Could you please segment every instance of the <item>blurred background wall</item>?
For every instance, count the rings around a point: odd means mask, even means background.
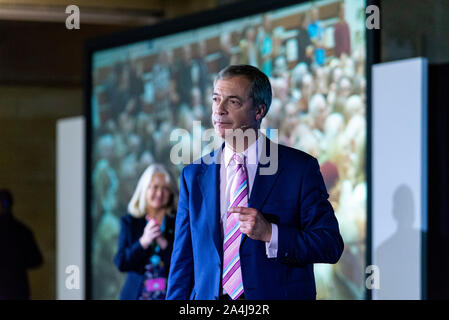
[[[141,26],[239,1],[227,0],[99,0],[95,1],[31,0],[0,0],[0,188],[10,188],[15,198],[14,214],[32,229],[44,256],[44,266],[30,273],[32,299],[56,299],[56,259],[55,166],[56,126],[57,119],[84,114],[82,93],[84,41],[89,38]],[[381,0],[381,62],[420,56],[427,57],[430,64],[449,63],[449,0],[422,1],[418,0]],[[81,12],[81,27],[78,31],[65,29],[66,5],[77,4]]]

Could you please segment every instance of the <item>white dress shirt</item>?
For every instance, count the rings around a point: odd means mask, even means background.
[[[234,152],[226,143],[221,154],[220,179],[220,200],[221,226],[222,238],[224,238],[224,228],[226,224],[227,215],[227,211],[231,205],[230,200],[231,184],[227,183],[234,173],[234,169],[229,164],[232,158]],[[248,201],[251,193],[257,169],[258,162],[265,138],[263,135],[259,134],[258,140],[248,147],[243,153],[245,157],[245,165],[247,170],[248,180],[247,182],[248,186]],[[272,223],[272,233],[271,240],[265,243],[266,245],[266,253],[268,258],[277,258],[278,240],[278,229],[277,225]]]

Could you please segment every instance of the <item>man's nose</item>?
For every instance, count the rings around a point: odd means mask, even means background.
[[[216,104],[215,111],[215,113],[221,115],[227,113],[226,107],[225,106],[225,102],[223,101],[219,102],[221,103]]]

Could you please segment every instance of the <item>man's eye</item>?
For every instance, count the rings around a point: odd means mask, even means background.
[[[237,105],[239,104],[239,101],[235,100],[231,100],[230,102],[232,103],[230,104]]]
[[[212,100],[214,102],[218,102],[218,97],[213,97]]]

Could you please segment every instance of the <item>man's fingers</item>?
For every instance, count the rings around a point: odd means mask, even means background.
[[[254,219],[251,219],[247,220],[241,221],[241,224],[248,228],[253,228],[255,225],[255,221]]]
[[[241,224],[240,227],[240,232],[246,234],[247,234],[249,230],[246,226]]]
[[[253,208],[243,207],[232,207],[227,211],[234,213],[238,213],[241,215],[253,215],[257,214],[257,210]]]
[[[239,219],[240,222],[243,223],[247,223],[249,225],[254,223],[256,219],[256,217],[252,215],[244,215],[240,214]]]

